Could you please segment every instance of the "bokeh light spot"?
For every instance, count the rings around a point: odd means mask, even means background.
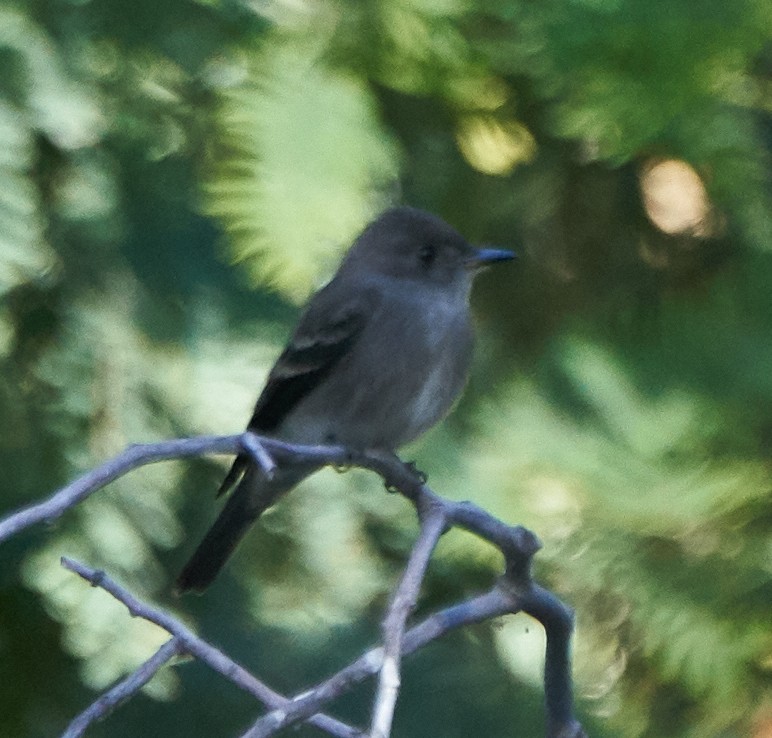
[[[712,235],[713,229],[712,208],[703,183],[698,173],[687,163],[681,160],[669,159],[649,160],[643,167],[639,176],[644,205],[648,217],[657,228],[670,235],[687,234],[703,238]]]

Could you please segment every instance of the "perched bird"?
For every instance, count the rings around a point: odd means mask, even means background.
[[[348,251],[332,280],[311,298],[290,340],[271,371],[247,427],[256,433],[300,444],[338,444],[358,449],[393,451],[418,437],[445,416],[463,389],[468,373],[472,344],[469,298],[473,277],[481,266],[513,258],[512,251],[473,247],[457,231],[437,217],[414,208],[400,207],[388,210],[366,227]],[[269,480],[243,453],[237,457],[218,494],[224,494],[235,486],[221,513],[177,579],[177,591],[203,590],[211,583],[251,524],[284,493],[318,469],[318,465],[281,464]]]

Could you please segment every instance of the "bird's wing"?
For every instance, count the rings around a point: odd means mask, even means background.
[[[291,410],[322,381],[338,362],[349,352],[359,336],[373,307],[372,295],[361,294],[338,306],[330,305],[329,292],[324,288],[311,301],[289,343],[277,360],[258,400],[248,428],[257,432],[270,432],[276,429]],[[218,496],[230,489],[238,480],[248,465],[248,458],[240,453],[219,489]]]
[[[259,432],[269,432],[274,430],[303,397],[316,387],[353,346],[359,336],[369,314],[361,300],[354,300],[319,321],[318,314],[310,316],[311,320],[302,320],[291,340],[278,359],[269,375],[266,385],[257,402],[255,410],[248,427]]]

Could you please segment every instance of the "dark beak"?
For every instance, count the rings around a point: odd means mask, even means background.
[[[498,262],[513,260],[517,256],[514,252],[507,250],[496,248],[486,247],[482,247],[477,249],[471,256],[467,258],[466,263],[467,267],[474,269],[480,268]]]

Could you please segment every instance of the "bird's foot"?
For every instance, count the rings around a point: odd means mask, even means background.
[[[408,461],[403,463],[406,468],[421,484],[425,484],[428,479],[428,474],[425,472],[417,468],[415,461]]]
[[[416,486],[421,486],[425,484],[428,478],[427,474],[417,468],[415,461],[403,461],[395,455],[395,459],[398,461],[405,473],[405,477],[399,478],[402,474],[398,474],[395,478],[387,478],[384,485],[388,492],[392,493],[397,492],[401,492],[404,494],[407,490]]]

